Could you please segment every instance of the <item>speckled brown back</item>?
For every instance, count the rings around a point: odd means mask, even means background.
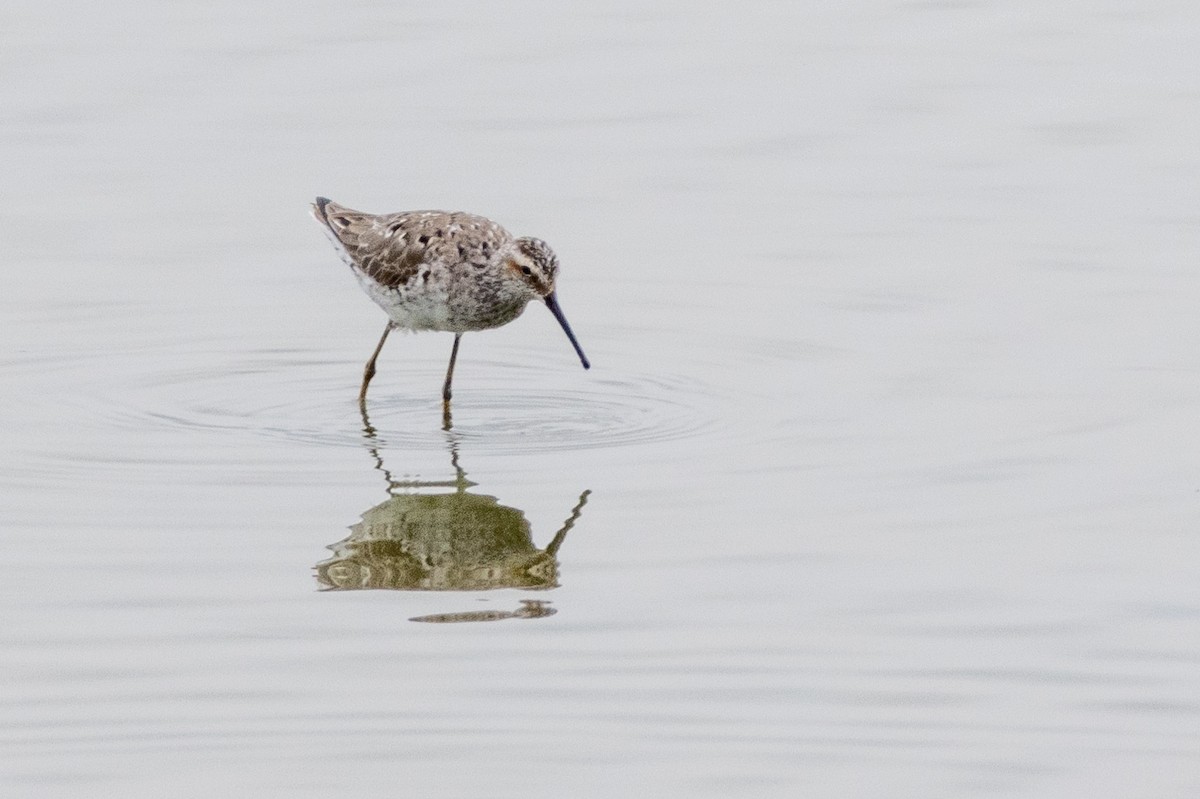
[[[376,215],[355,211],[330,201],[314,206],[314,211],[325,223],[358,267],[381,285],[390,288],[404,286],[417,275],[422,264],[439,263],[460,268],[484,268],[503,250],[511,245],[513,238],[507,230],[487,218],[465,212],[415,211]]]

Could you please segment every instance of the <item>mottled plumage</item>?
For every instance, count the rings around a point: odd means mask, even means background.
[[[391,328],[455,332],[456,336],[442,397],[449,403],[451,379],[460,339],[463,332],[499,327],[517,318],[531,299],[543,300],[566,332],[585,369],[590,366],[558,306],[554,289],[559,266],[557,258],[546,242],[530,237],[515,238],[496,222],[466,212],[418,211],[376,215],[355,211],[323,198],[317,198],[312,211],[368,294],[388,315],[389,323],[365,371],[359,399],[364,401],[368,384],[373,375],[375,361]]]

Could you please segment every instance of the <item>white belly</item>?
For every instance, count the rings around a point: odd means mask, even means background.
[[[427,330],[456,332],[450,318],[449,293],[446,286],[432,278],[418,287],[390,289],[381,286],[355,268],[354,272],[364,290],[386,313],[397,328],[414,331]]]

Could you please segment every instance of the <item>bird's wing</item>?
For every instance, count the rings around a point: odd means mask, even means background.
[[[404,285],[418,274],[422,265],[436,261],[451,266],[477,264],[483,267],[501,249],[512,241],[511,235],[499,225],[485,218],[461,212],[417,211],[380,215],[358,212],[330,201],[319,200],[314,206],[314,215],[328,227],[333,237],[345,250],[350,259],[364,272],[382,285],[392,287]]]

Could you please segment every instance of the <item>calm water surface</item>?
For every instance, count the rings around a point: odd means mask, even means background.
[[[791,3],[628,3],[590,8],[548,3],[76,4],[14,0],[0,16],[0,149],[8,188],[0,218],[6,288],[0,293],[0,559],[0,785],[5,796],[382,796],[405,790],[437,796],[1191,797],[1200,794],[1200,287],[1199,14],[1189,3],[1020,4],[881,2],[813,9]],[[387,345],[365,419],[354,402],[361,370],[383,323],[306,212],[316,193],[373,212],[439,206],[477,211],[553,243],[563,262],[559,296],[595,368],[585,373],[550,315],[537,306],[508,328],[463,339],[452,429],[442,429],[439,394],[449,335],[401,336]]]

